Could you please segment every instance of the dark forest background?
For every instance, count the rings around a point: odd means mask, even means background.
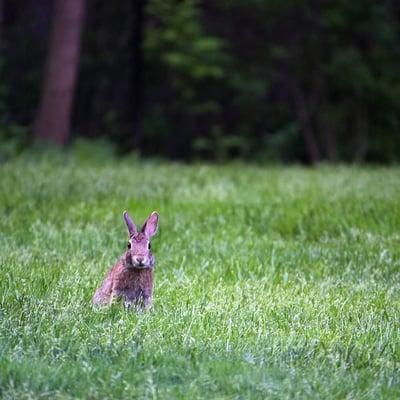
[[[223,161],[234,158],[264,162],[293,162],[316,163],[320,161],[371,162],[386,163],[400,161],[400,2],[367,0],[354,1],[284,0],[213,1],[131,0],[108,1],[92,0],[0,0],[0,36],[1,44],[0,67],[0,158],[5,159],[41,140],[65,147],[80,138],[108,141],[121,154],[133,151],[145,156],[159,156],[174,159]]]

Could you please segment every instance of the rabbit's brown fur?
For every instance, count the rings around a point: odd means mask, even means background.
[[[128,227],[130,237],[129,242],[129,248],[110,271],[100,287],[96,291],[93,297],[93,303],[96,305],[104,305],[111,304],[114,298],[122,298],[127,306],[135,306],[147,309],[151,306],[153,287],[153,276],[154,258],[150,250],[150,238],[156,233],[158,222],[158,214],[153,212],[145,223],[139,233],[129,215],[125,212],[124,217]]]

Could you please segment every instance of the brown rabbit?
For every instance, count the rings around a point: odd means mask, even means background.
[[[148,218],[139,232],[133,221],[125,210],[123,216],[128,228],[129,234],[128,248],[122,256],[110,271],[100,287],[96,291],[93,297],[93,304],[98,305],[104,305],[111,304],[114,298],[123,298],[126,307],[135,306],[147,309],[151,306],[153,286],[153,269],[155,261],[151,252],[150,239],[157,232],[159,216],[157,212],[153,212]]]

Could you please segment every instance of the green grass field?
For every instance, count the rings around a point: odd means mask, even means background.
[[[127,159],[104,161],[54,153],[43,156],[23,156],[0,166],[0,397],[6,399],[112,399],[256,399],[260,398],[359,399],[400,398],[400,168],[356,167],[321,167],[315,170],[298,167],[261,167],[233,164],[225,166],[183,165],[158,162],[145,163]],[[121,214],[126,208],[139,224],[153,209],[160,212],[161,228],[152,245],[156,259],[154,307],[149,313],[126,312],[119,303],[107,309],[94,310],[90,304],[93,291],[125,248],[127,235]]]

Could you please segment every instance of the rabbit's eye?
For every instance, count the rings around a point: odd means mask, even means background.
[[[148,243],[148,249],[151,249],[151,245],[152,244]]]
[[[131,248],[131,244],[129,241],[127,244],[127,248],[130,249]]]

